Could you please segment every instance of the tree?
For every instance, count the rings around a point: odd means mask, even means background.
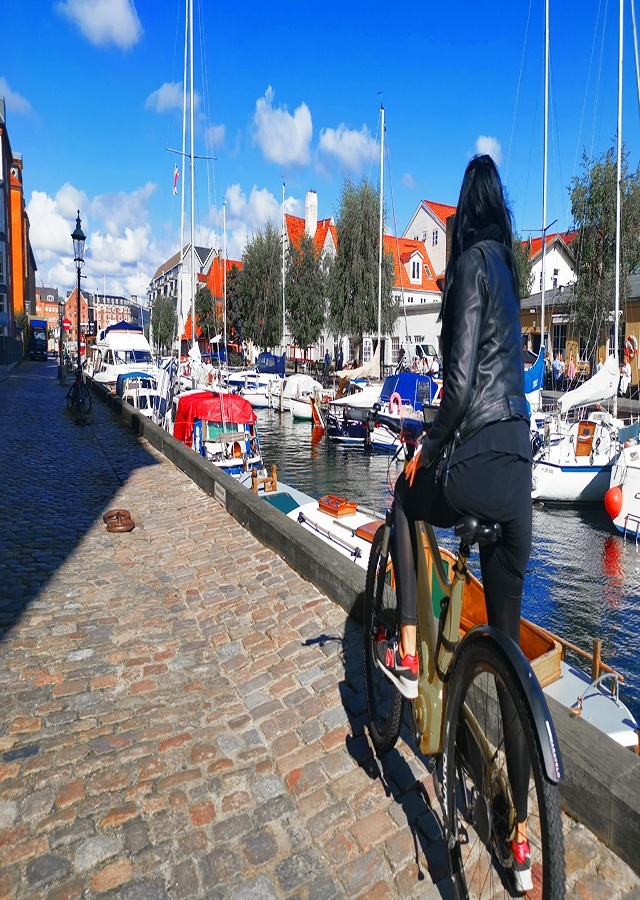
[[[523,243],[520,237],[514,236],[513,248],[519,283],[520,300],[530,296],[533,280],[532,263],[530,257],[530,242],[528,241]]]
[[[238,294],[245,331],[245,338],[250,338],[258,345],[264,348],[272,348],[282,342],[282,249],[280,233],[270,221],[264,230],[259,230],[248,243],[243,254],[242,261],[243,265],[238,277]]]
[[[201,329],[201,333],[209,339],[222,331],[221,312],[218,308],[221,305],[215,302],[208,287],[204,286],[199,286],[196,292],[195,301],[196,320]]]
[[[168,352],[171,348],[176,334],[177,322],[177,317],[173,302],[171,298],[161,296],[156,299],[153,304],[151,316],[151,324],[155,342],[161,352]]]
[[[294,344],[304,350],[317,341],[323,328],[325,317],[325,270],[311,237],[305,233],[298,248],[290,244],[286,273],[286,310],[287,322]]]
[[[337,255],[332,265],[328,288],[330,325],[335,335],[348,335],[358,340],[364,332],[377,334],[378,326],[379,223],[379,195],[365,178],[357,187],[348,178],[343,185],[336,225],[338,238]],[[381,328],[383,334],[392,333],[398,314],[398,309],[391,292],[394,279],[394,266],[391,254],[384,252],[382,266],[382,305]]]
[[[603,330],[608,335],[614,308],[615,285],[616,225],[616,189],[617,171],[615,150],[612,148],[598,158],[583,157],[583,175],[572,179],[570,194],[573,221],[577,234],[572,246],[576,259],[576,281],[573,292],[572,321],[578,334],[585,341],[589,358],[593,360],[603,337]],[[629,292],[628,276],[640,265],[640,183],[638,172],[628,175],[628,154],[625,150],[622,155],[621,188],[620,302],[622,306]]]

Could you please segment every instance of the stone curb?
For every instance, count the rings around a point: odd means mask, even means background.
[[[93,393],[112,410],[133,433],[144,438],[208,494],[218,500],[233,517],[259,540],[287,561],[292,568],[338,604],[356,621],[361,622],[365,573],[330,547],[323,547],[323,558],[318,557],[316,539],[231,477],[218,470],[158,426],[100,386],[92,383]],[[582,823],[640,876],[640,860],[637,850],[640,845],[640,757],[617,744],[588,722],[570,715],[566,709],[551,698],[547,698],[561,747],[565,773],[561,788],[562,805],[567,813]]]

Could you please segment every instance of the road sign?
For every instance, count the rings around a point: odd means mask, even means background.
[[[71,323],[69,319],[65,317],[62,321],[62,327],[65,332],[69,332],[70,331]]]

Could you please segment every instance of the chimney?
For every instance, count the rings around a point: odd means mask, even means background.
[[[305,204],[305,232],[309,237],[314,238],[316,232],[318,219],[317,216],[317,195],[315,190],[309,190],[306,195]]]

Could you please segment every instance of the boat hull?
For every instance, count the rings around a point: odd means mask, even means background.
[[[545,461],[536,461],[533,468],[532,500],[565,503],[573,502],[588,503],[602,502],[609,485],[613,462],[600,466],[563,465]]]

